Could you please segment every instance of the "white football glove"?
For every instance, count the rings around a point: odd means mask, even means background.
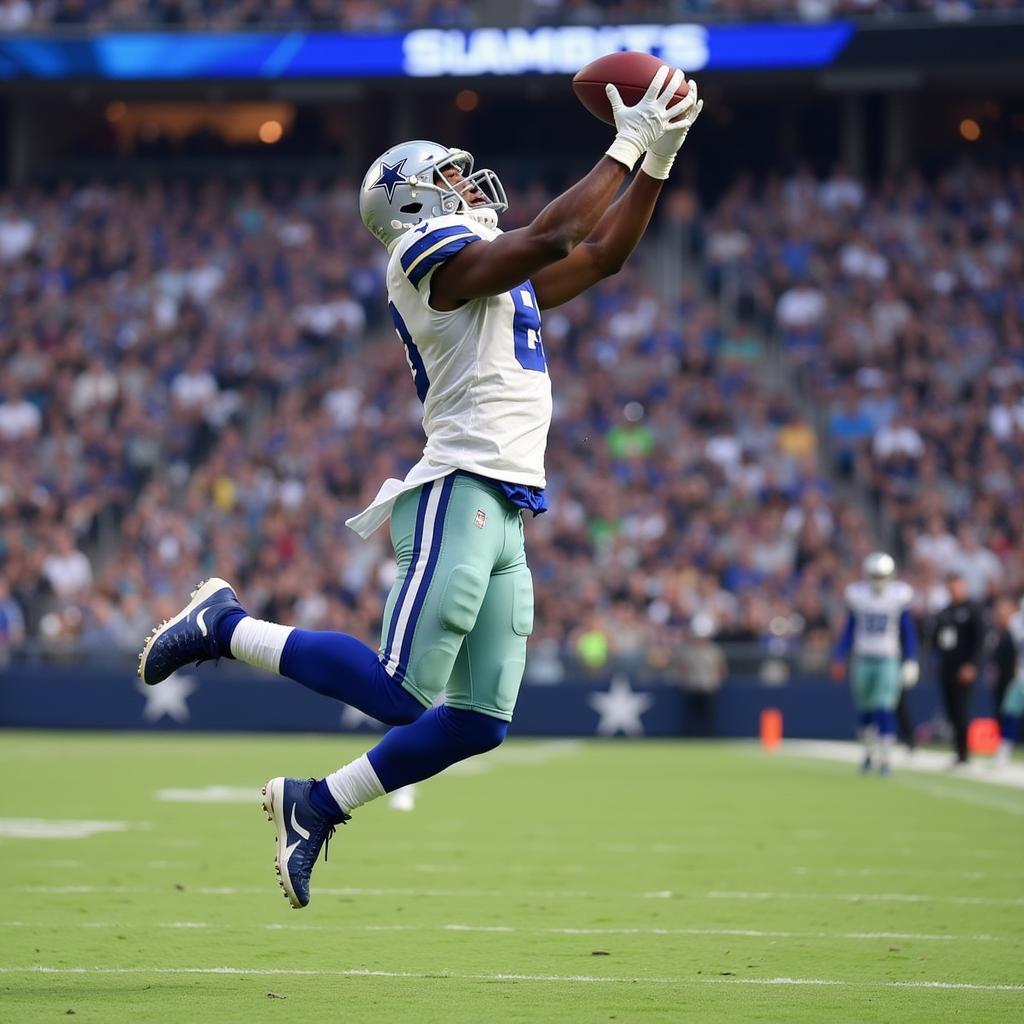
[[[625,106],[615,84],[606,84],[606,91],[611,107],[617,134],[606,154],[632,170],[638,160],[670,127],[672,121],[686,110],[688,97],[671,106],[677,89],[684,78],[683,71],[673,70],[669,78],[671,68],[663,65],[654,76],[643,98],[633,106]]]
[[[918,683],[920,674],[919,664],[917,661],[908,659],[903,662],[901,667],[900,678],[903,688],[908,689],[912,688]]]
[[[689,91],[684,101],[677,105],[679,109],[675,117],[678,127],[667,130],[649,148],[640,169],[650,177],[661,180],[667,179],[673,165],[676,154],[685,140],[689,130],[703,109],[703,101],[698,98],[697,83],[693,80],[688,80]],[[685,115],[680,119],[679,114]]]

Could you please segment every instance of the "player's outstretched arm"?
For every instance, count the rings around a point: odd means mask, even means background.
[[[566,257],[584,239],[590,235],[613,200],[637,160],[669,130],[683,111],[686,100],[670,105],[683,74],[663,67],[655,76],[642,101],[631,107],[623,107],[617,93],[610,94],[618,135],[607,152],[586,177],[546,206],[530,225],[502,235],[490,242],[475,242],[464,247],[435,271],[431,283],[431,302],[437,309],[452,309],[468,299],[500,294],[531,277],[543,268]]]
[[[542,269],[531,280],[541,310],[558,306],[577,296],[597,282],[618,272],[638,244],[647,228],[662,187],[671,169],[676,154],[703,107],[703,101],[698,99],[696,82],[691,80],[685,104],[686,108],[678,127],[655,142],[649,150],[639,173],[626,191],[603,215],[590,235],[566,257]]]
[[[556,307],[579,295],[597,282],[618,272],[641,239],[648,225],[664,182],[640,172],[624,194],[608,209],[591,234],[567,256],[545,267],[532,277],[532,282],[540,309]]]

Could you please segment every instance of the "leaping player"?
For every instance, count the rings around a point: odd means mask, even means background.
[[[523,228],[503,233],[496,227],[507,197],[494,171],[474,169],[470,153],[423,140],[396,145],[373,162],[360,187],[361,220],[390,253],[387,275],[389,309],[423,407],[424,455],[404,480],[386,480],[373,503],[347,523],[364,538],[388,520],[399,571],[385,606],[379,652],[346,634],[308,631],[248,617],[230,584],[216,577],[201,584],[181,612],[155,629],[140,655],[139,674],[149,685],[158,683],[186,664],[225,656],[274,671],[394,726],[369,752],[318,781],[276,776],[265,785],[263,805],[276,827],[279,882],[293,908],[308,905],[310,874],[324,842],[359,806],[501,744],[513,715],[533,623],[533,586],[525,555],[523,514],[546,509],[544,455],[553,404],[541,333],[541,311],[566,302],[619,270],[642,237],[678,150],[703,107],[692,80],[685,99],[674,99],[684,74],[662,66],[637,105],[625,107],[614,85],[607,86],[617,136],[591,171]],[[641,169],[618,200],[616,195],[641,157]]]
[[[845,626],[836,646],[832,669],[833,678],[840,682],[845,674],[846,662],[852,650],[853,656],[849,674],[864,752],[861,770],[866,773],[872,769],[878,745],[879,772],[884,775],[891,773],[890,756],[896,730],[896,709],[903,688],[912,688],[918,682],[917,635],[909,609],[914,592],[907,583],[894,579],[895,563],[890,555],[877,552],[868,555],[863,564],[864,580],[851,584],[844,594],[848,612]]]

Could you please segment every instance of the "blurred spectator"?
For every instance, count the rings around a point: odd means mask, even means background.
[[[972,601],[985,602],[991,595],[1002,576],[1002,569],[999,561],[992,551],[979,544],[975,529],[967,524],[963,524],[958,533],[959,549],[953,566],[966,583],[968,596]]]
[[[55,537],[54,550],[44,558],[42,565],[43,573],[55,593],[60,597],[66,598],[80,594],[88,588],[92,582],[92,570],[86,555],[76,548],[70,532],[66,530],[59,530]]]
[[[9,661],[12,649],[19,647],[25,640],[25,626],[24,617],[18,603],[11,594],[9,586],[5,578],[0,575],[0,666],[6,665]]]
[[[684,707],[684,735],[704,737],[715,736],[715,722],[714,709],[715,697],[725,678],[726,664],[724,653],[711,637],[715,625],[707,616],[698,615],[693,618],[690,638],[682,648],[679,669],[679,680],[685,694]]]

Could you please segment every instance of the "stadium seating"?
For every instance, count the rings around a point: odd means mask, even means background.
[[[529,525],[539,604],[535,647],[598,669],[612,660],[655,672],[695,628],[723,639],[824,650],[840,591],[874,541],[857,496],[899,535],[926,612],[941,595],[941,573],[951,558],[971,567],[981,591],[1023,585],[1020,457],[1024,435],[1020,265],[1024,179],[962,167],[929,184],[917,178],[868,191],[838,171],[821,183],[805,172],[756,187],[742,179],[690,226],[708,288],[683,287],[674,303],[658,295],[637,265],[545,319],[544,336],[557,402],[548,462],[552,510]],[[380,314],[384,253],[357,222],[350,184],[226,188],[214,181],[194,190],[177,185],[71,187],[0,196],[0,576],[33,641],[52,653],[135,648],[154,617],[171,613],[197,580],[214,572],[235,580],[250,610],[265,617],[373,636],[392,568],[386,536],[362,544],[342,521],[419,456],[419,408],[400,347]],[[773,337],[803,388],[779,387]],[[1003,353],[983,378],[960,353],[967,338],[980,359]],[[543,197],[512,195],[520,217]],[[948,415],[952,395],[964,404],[960,421]],[[573,615],[558,599],[573,593]]]
[[[1022,0],[529,0],[524,4],[470,3],[465,0],[390,0],[384,3],[350,0],[213,0],[1,0],[0,5],[0,32],[27,31],[56,27],[64,30],[80,28],[115,30],[145,28],[209,30],[233,30],[264,26],[382,32],[422,27],[467,28],[477,24],[596,24],[606,21],[742,20],[783,18],[817,21],[830,17],[882,17],[923,15],[958,22],[977,14],[997,14],[1022,8]]]

